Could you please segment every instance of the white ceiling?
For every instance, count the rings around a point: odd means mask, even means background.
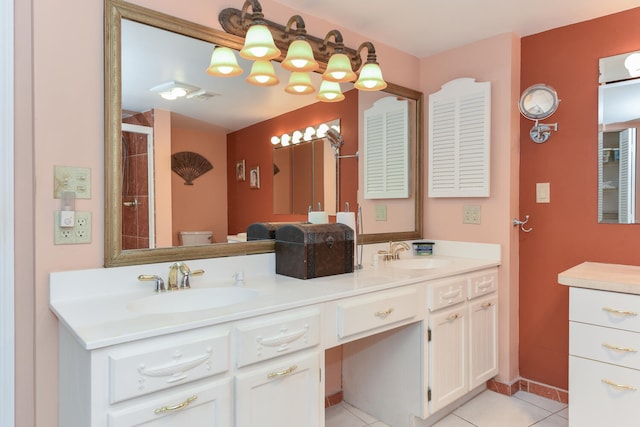
[[[303,11],[303,16],[312,15],[348,28],[373,40],[377,40],[420,58],[507,32],[513,32],[522,37],[554,28],[587,20],[640,6],[640,0],[399,0],[394,1],[384,0],[273,0],[278,3]],[[268,19],[268,9],[262,9]]]

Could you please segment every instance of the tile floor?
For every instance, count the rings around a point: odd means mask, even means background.
[[[487,390],[477,396],[434,425],[433,427],[557,427],[568,427],[568,412],[567,405],[526,392],[520,391],[511,397]],[[387,425],[372,418],[345,402],[328,408],[325,413],[325,427],[388,427]]]

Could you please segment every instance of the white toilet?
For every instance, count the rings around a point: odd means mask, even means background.
[[[180,246],[204,245],[213,243],[213,232],[209,231],[182,231],[178,233]]]

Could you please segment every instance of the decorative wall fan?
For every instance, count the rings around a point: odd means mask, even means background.
[[[172,155],[171,162],[171,167],[173,171],[185,180],[185,185],[193,185],[193,180],[199,177],[213,168],[212,164],[200,154],[193,152],[179,152]]]

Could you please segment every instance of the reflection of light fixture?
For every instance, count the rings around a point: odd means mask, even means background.
[[[294,144],[298,144],[302,142],[307,142],[326,137],[330,129],[339,132],[340,130],[340,119],[336,119],[331,121],[311,126],[301,129],[297,129],[291,132],[285,133],[280,136],[271,136],[271,143],[275,146],[280,145],[284,147],[290,145],[290,143]]]
[[[159,93],[164,99],[171,100],[175,100],[181,97],[183,97],[190,93],[195,92],[201,89],[198,87],[175,81],[169,81],[153,87],[150,90],[150,91]]]
[[[293,71],[290,77],[289,82],[285,89],[286,92],[292,94],[309,94],[315,92],[315,90],[311,82],[310,76],[307,72]]]
[[[325,102],[337,102],[342,100],[346,98],[343,94],[339,83],[323,80],[321,83],[320,89],[316,97],[319,100]]]
[[[360,74],[358,79],[354,85],[358,90],[373,91],[386,89],[387,85],[382,76],[382,72],[378,63],[374,47],[372,43],[368,42],[363,42],[358,50],[358,55],[363,48],[368,48],[367,61],[360,71]]]
[[[271,86],[280,83],[276,75],[271,61],[267,60],[258,60],[253,63],[250,74],[246,79],[247,82],[255,85],[262,86]]]
[[[314,58],[312,47],[305,39],[306,30],[304,22],[298,14],[289,19],[285,32],[286,35],[290,30],[292,23],[296,22],[296,39],[292,41],[288,48],[286,57],[282,63],[282,67],[290,71],[313,71],[318,69],[319,65]]]
[[[263,17],[261,6],[257,0],[245,0],[242,11],[242,21],[243,25],[248,26],[244,45],[239,54],[244,58],[251,60],[269,60],[279,57],[281,52],[275,45],[272,34],[265,24]],[[247,18],[247,10],[250,5],[253,13]],[[246,19],[250,20],[247,24]]]
[[[210,64],[206,71],[208,75],[227,77],[240,75],[243,71],[238,64],[234,53],[230,48],[222,46],[216,46],[213,51],[211,58]]]
[[[628,70],[630,77],[640,77],[640,53],[636,52],[631,54],[625,59],[624,64],[625,68]]]
[[[344,52],[344,45],[342,35],[338,30],[331,30],[325,37],[323,46],[325,46],[329,38],[333,36],[336,43],[335,49],[328,62],[327,67],[323,75],[324,80],[336,82],[346,82],[353,81],[357,76],[353,71],[351,61]]]

